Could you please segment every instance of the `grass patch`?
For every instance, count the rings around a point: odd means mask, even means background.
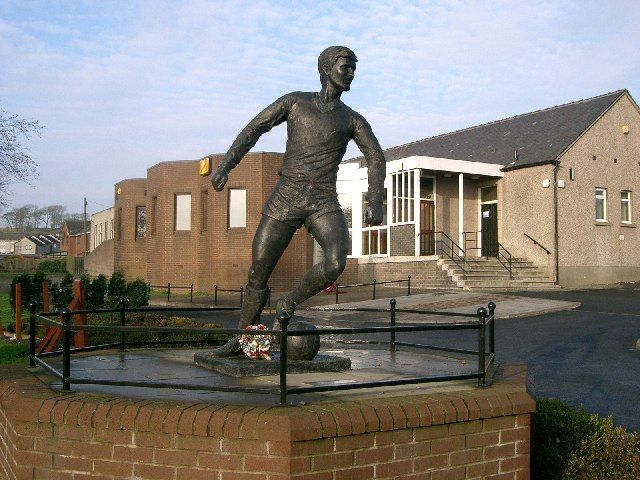
[[[0,321],[2,324],[2,328],[6,331],[15,331],[15,324],[13,308],[10,302],[10,297],[8,293],[0,293]],[[22,313],[23,330],[28,327],[29,317],[30,313],[27,308],[23,308]]]
[[[29,352],[28,344],[19,342],[1,339],[0,342],[0,364],[3,365],[21,363],[26,362]]]

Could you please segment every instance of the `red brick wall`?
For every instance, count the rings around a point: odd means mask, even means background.
[[[407,479],[482,479],[527,480],[530,476],[529,469],[531,442],[530,422],[535,403],[525,391],[522,369],[511,369],[490,388],[394,397],[374,396],[356,401],[326,402],[315,405],[280,407],[221,404],[186,404],[148,399],[137,400],[82,393],[59,394],[50,390],[21,366],[6,367],[0,374],[0,476],[10,480],[88,479],[122,480],[131,478],[161,480],[240,479],[263,480],[326,480],[388,478]]]
[[[146,205],[146,191],[147,183],[146,179],[127,179],[116,184],[116,192],[114,206],[115,215],[114,224],[115,253],[114,260],[115,269],[123,271],[127,280],[133,280],[140,278],[145,279],[147,258],[146,238],[136,238],[135,225],[136,207]]]
[[[198,161],[163,162],[148,169],[147,180],[125,180],[115,186],[121,188],[121,194],[116,196],[115,212],[117,223],[119,208],[123,209],[122,222],[123,238],[118,240],[117,227],[115,234],[116,267],[124,270],[128,278],[140,276],[155,285],[167,284],[187,286],[193,283],[196,290],[212,292],[215,284],[222,288],[237,288],[245,284],[251,261],[251,252],[253,237],[260,221],[263,204],[270,194],[278,178],[277,173],[283,154],[271,153],[249,153],[231,173],[225,191],[215,192],[210,183],[210,178],[198,176]],[[303,229],[296,233],[268,283],[274,291],[289,290],[310,264],[309,237]],[[228,228],[228,188],[245,188],[247,192],[247,224],[245,228]],[[191,194],[191,231],[174,231],[175,194],[186,193]],[[145,239],[135,239],[135,205],[147,205],[147,234]],[[205,190],[207,199],[206,216],[206,229],[203,221],[202,194]]]

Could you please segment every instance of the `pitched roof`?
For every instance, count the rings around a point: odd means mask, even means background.
[[[67,225],[69,235],[73,235],[82,234],[84,231],[84,220],[76,220],[68,219],[63,222]],[[87,232],[89,228],[89,223],[87,221]]]
[[[554,161],[627,91],[624,89],[591,98],[528,113],[390,148],[383,151],[387,161],[416,156],[425,156],[505,165],[509,169],[517,168]],[[357,157],[347,162],[363,161],[363,157]]]

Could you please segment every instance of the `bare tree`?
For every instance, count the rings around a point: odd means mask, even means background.
[[[66,215],[66,207],[59,205],[51,205],[46,207],[45,207],[50,217],[50,228],[60,228]]]
[[[15,208],[3,214],[3,218],[8,226],[18,231],[24,232],[33,223],[31,215],[32,211],[36,208],[35,205],[24,205],[24,206]]]
[[[12,182],[19,181],[27,182],[31,178],[37,176],[36,168],[37,164],[26,152],[26,148],[20,141],[27,140],[33,135],[40,135],[42,127],[37,121],[29,121],[0,109],[0,205],[6,205],[7,188]]]

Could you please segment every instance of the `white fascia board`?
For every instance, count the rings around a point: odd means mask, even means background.
[[[503,177],[504,173],[500,169],[504,167],[503,165],[480,162],[475,162],[443,158],[423,156],[413,156],[388,162],[387,163],[387,173],[391,173],[403,170],[409,170],[418,168],[436,171],[444,171],[458,173],[498,177]]]
[[[420,168],[421,169],[495,177],[503,177],[504,173],[500,170],[504,165],[479,162],[475,162],[460,160],[423,156],[413,156],[386,162],[386,172],[387,176],[392,173]],[[337,187],[338,193],[345,193],[353,190],[355,185],[362,192],[366,191],[368,187],[367,182],[367,166],[360,168],[358,163],[341,163],[338,172],[338,178]],[[388,177],[385,182],[385,187],[388,187]]]

